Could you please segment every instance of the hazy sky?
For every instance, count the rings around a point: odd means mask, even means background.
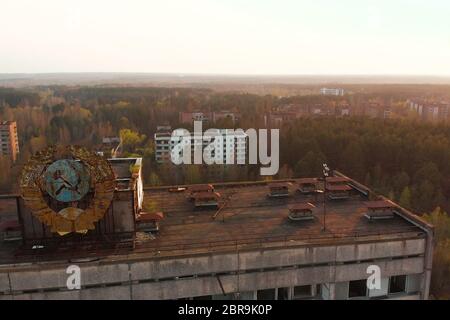
[[[212,0],[75,0],[0,0],[0,73],[31,72],[155,72],[188,73],[279,74],[405,74],[450,75],[450,0]]]

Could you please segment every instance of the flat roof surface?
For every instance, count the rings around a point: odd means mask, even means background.
[[[292,211],[296,211],[311,210],[315,208],[316,207],[312,204],[308,202],[309,203],[304,202],[306,203],[301,203],[295,204],[291,206],[290,206],[289,210]]]
[[[326,231],[323,231],[323,195],[305,195],[298,192],[296,180],[290,180],[289,189],[290,197],[277,199],[267,197],[271,184],[236,185],[229,187],[216,185],[214,189],[222,195],[217,208],[196,209],[193,202],[187,200],[188,192],[171,193],[164,189],[146,189],[144,202],[164,213],[165,217],[160,223],[160,230],[155,240],[137,245],[137,250],[141,247],[154,247],[163,250],[198,250],[212,248],[231,248],[245,246],[269,246],[288,242],[292,244],[299,242],[305,245],[325,242],[368,240],[371,236],[381,240],[401,236],[417,236],[424,231],[397,214],[393,219],[382,221],[369,221],[364,215],[367,210],[367,198],[355,190],[348,200],[327,200]],[[315,206],[312,210],[315,220],[294,222],[288,219],[289,209],[308,202]]]
[[[349,179],[344,177],[340,177],[339,176],[335,177],[327,177],[326,180],[327,182],[332,183],[340,183],[349,182]]]
[[[348,191],[352,190],[352,187],[348,185],[327,185],[327,187],[326,189],[330,191]]]
[[[301,184],[315,184],[319,181],[318,180],[317,178],[300,178],[302,179],[298,179],[298,183]]]
[[[391,202],[384,200],[379,200],[377,201],[369,201],[365,203],[365,204],[368,209],[372,209],[389,208],[393,208],[394,206]]]
[[[240,183],[215,185],[215,191],[221,194],[218,208],[195,208],[195,203],[190,198],[189,188],[183,192],[169,192],[169,187],[145,189],[144,205],[164,214],[164,218],[159,223],[159,232],[154,237],[138,233],[134,249],[108,251],[82,252],[86,255],[106,257],[114,255],[114,259],[148,259],[152,257],[189,255],[202,253],[293,246],[309,246],[326,244],[347,243],[425,237],[423,230],[399,215],[389,220],[370,221],[364,215],[367,211],[367,198],[354,188],[349,199],[343,200],[327,201],[326,228],[323,232],[323,195],[305,195],[298,192],[298,180],[289,180],[289,197],[276,199],[268,197],[270,183]],[[288,217],[290,207],[309,202],[315,206],[312,210],[314,219],[310,221],[291,221]],[[5,256],[11,255],[11,251],[0,249],[0,264]]]

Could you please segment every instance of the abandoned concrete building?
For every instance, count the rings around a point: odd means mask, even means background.
[[[35,216],[21,195],[0,195],[1,242],[0,246],[0,299],[259,299],[325,299],[428,299],[432,262],[433,227],[417,216],[386,199],[375,194],[368,188],[355,181],[336,172],[329,187],[319,179],[298,179],[279,181],[275,184],[263,182],[229,183],[204,186],[184,186],[149,188],[143,189],[140,176],[141,164],[140,159],[112,159],[110,163],[115,174],[116,181],[113,198],[103,217],[95,222],[92,230],[76,234],[55,233]],[[81,289],[69,290],[67,286],[67,268],[73,264],[80,267]],[[373,289],[367,288],[368,266],[378,266],[381,273],[381,288]],[[282,190],[283,197],[270,196],[275,191]],[[201,196],[192,195],[200,189]],[[307,190],[303,188],[306,181],[309,185]]]

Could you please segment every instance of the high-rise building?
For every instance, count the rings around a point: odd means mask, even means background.
[[[193,162],[194,152],[196,147],[200,147],[203,155],[203,151],[207,148],[213,148],[207,154],[209,155],[205,161],[215,161],[216,164],[233,162],[239,164],[245,164],[246,159],[247,141],[246,133],[227,129],[216,129],[215,134],[205,133],[200,137],[191,134],[179,129],[175,130],[173,133],[165,127],[166,130],[158,130],[154,137],[155,141],[155,158],[158,163],[167,163],[171,162],[178,163],[183,156],[184,148],[189,144],[191,148],[192,164]]]
[[[171,138],[172,130],[170,126],[158,126],[157,131],[154,135],[155,149],[155,158],[156,162],[160,164],[165,163],[169,163],[171,158],[170,154],[171,152],[170,148],[171,142]]]
[[[0,121],[0,155],[7,156],[11,159],[14,163],[17,159],[19,151],[19,147],[17,131],[17,126],[16,122],[12,121]]]

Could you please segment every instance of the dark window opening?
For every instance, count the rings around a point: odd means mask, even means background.
[[[257,300],[275,300],[275,289],[267,289],[263,290],[258,290],[257,293]]]
[[[289,288],[278,288],[278,300],[288,300],[289,298]]]
[[[364,297],[368,296],[367,295],[367,281],[365,280],[357,280],[355,281],[350,281],[349,284],[349,298]]]
[[[309,285],[305,285],[307,286],[298,286],[294,287],[294,299],[309,297],[311,297],[311,286]]]
[[[322,289],[321,285],[316,285],[316,296],[321,296],[322,292]]]
[[[401,275],[403,276],[394,276],[390,278],[389,289],[389,294],[393,294],[406,292],[406,275]]]

